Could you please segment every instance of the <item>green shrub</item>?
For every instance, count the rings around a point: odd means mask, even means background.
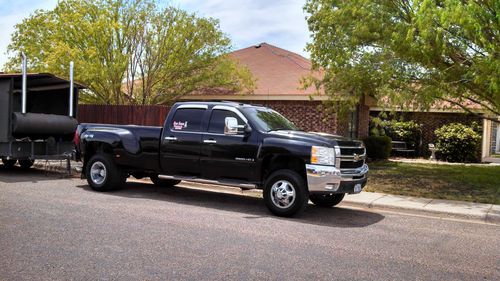
[[[437,156],[441,159],[451,162],[477,162],[478,158],[478,152],[481,141],[481,136],[471,127],[458,123],[454,123],[445,125],[434,131],[437,138],[436,145]]]
[[[366,149],[368,157],[374,160],[381,160],[388,159],[390,155],[392,146],[391,145],[391,138],[387,136],[370,136],[363,139]]]
[[[393,140],[398,141],[402,141],[406,142],[408,146],[415,149],[419,148],[421,142],[421,138],[422,134],[421,125],[413,121],[405,121],[389,120],[382,123],[385,130],[385,134]]]
[[[416,149],[419,153],[421,143],[422,133],[421,125],[413,121],[400,121],[392,119],[393,120],[383,120],[376,117],[371,119],[370,128],[370,134],[373,135],[386,136],[390,137],[394,141],[404,141],[408,146],[408,148]]]

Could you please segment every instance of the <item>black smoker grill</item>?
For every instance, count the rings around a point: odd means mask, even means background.
[[[18,160],[21,167],[27,168],[31,166],[35,159],[54,160],[72,159],[74,147],[73,138],[78,123],[76,119],[76,110],[78,102],[78,91],[85,87],[73,82],[73,63],[70,64],[70,81],[63,79],[51,74],[46,73],[26,74],[26,60],[23,54],[23,74],[0,74],[0,157],[6,167],[12,167]]]

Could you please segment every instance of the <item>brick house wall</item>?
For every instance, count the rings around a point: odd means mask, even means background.
[[[279,112],[291,121],[301,129],[305,131],[312,131],[336,134],[338,126],[336,116],[327,114],[321,101],[279,101],[274,100],[270,101],[245,101],[245,103],[261,105],[271,108]]]

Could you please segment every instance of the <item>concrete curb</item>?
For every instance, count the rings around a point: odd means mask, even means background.
[[[352,205],[360,207],[377,209],[396,210],[408,212],[416,214],[423,214],[441,217],[455,218],[478,221],[500,225],[500,205],[477,203],[459,201],[436,199],[421,198],[383,194],[381,193],[362,192],[356,195],[347,195],[342,204],[347,205]]]
[[[411,197],[369,192],[362,192],[359,194],[351,195],[347,195],[339,206],[351,206],[371,209],[390,210],[413,214],[426,215],[443,218],[451,218],[475,221],[500,225],[500,205],[476,203],[459,201]],[[259,190],[242,190],[232,187],[217,185],[194,183],[182,182],[179,186],[190,188],[249,196],[262,197],[262,192]]]

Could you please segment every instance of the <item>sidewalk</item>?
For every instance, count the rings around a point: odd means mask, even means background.
[[[351,195],[347,195],[339,206],[349,206],[373,209],[388,210],[421,215],[428,215],[437,217],[461,219],[496,224],[500,225],[500,205],[477,203],[459,201],[401,196],[369,192],[362,192],[359,194]],[[262,197],[262,192],[259,190],[241,190],[237,188],[218,185],[204,184],[188,182],[182,182],[179,186],[190,188],[251,196],[258,197]]]
[[[479,221],[496,224],[500,224],[500,205],[477,203],[458,201],[437,199],[419,198],[413,197],[392,195],[380,193],[362,192],[359,194],[346,196],[341,205],[350,205],[368,208],[379,209],[396,210],[418,214],[423,214],[444,217],[448,217]]]

